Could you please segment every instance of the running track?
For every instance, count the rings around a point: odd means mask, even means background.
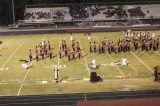
[[[110,102],[112,101],[121,99],[123,106],[127,106],[129,105],[124,105],[125,102],[123,101],[131,100],[129,99],[134,100],[134,103],[138,103],[141,99],[150,100],[151,97],[153,100],[152,106],[160,106],[160,91],[155,91],[150,90],[146,91],[126,91],[108,92],[104,92],[86,93],[80,93],[64,94],[60,94],[42,95],[22,96],[4,96],[0,97],[0,106],[77,106],[100,106],[95,104],[97,103],[103,103],[101,105],[102,106],[113,106],[113,105],[102,105],[104,104],[104,100]],[[154,105],[154,103],[158,103],[158,105]],[[101,100],[100,102],[96,102],[99,100]],[[118,106],[119,105],[115,105],[114,106]],[[132,105],[130,106],[134,106],[136,105]],[[116,103],[115,101],[114,103]],[[130,101],[129,103],[131,103]],[[142,104],[141,106],[143,106]],[[150,104],[149,106],[151,106]],[[94,102],[94,105],[93,104]]]

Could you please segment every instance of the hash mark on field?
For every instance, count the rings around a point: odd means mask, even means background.
[[[86,67],[88,71],[90,77],[90,71],[88,66],[86,57],[84,57],[85,63],[86,63]],[[80,46],[82,50],[82,46],[80,40],[77,41],[80,43]],[[85,55],[83,49],[82,51],[83,57]]]
[[[17,95],[19,96],[19,95],[24,84],[24,82],[26,79],[30,70],[31,69],[27,69],[27,71],[22,81],[22,83],[18,91]],[[30,67],[33,63],[33,60],[30,65]]]
[[[142,61],[135,53],[131,52],[132,56],[133,54],[135,58],[136,57],[146,68],[153,72],[151,68]]]
[[[14,55],[18,50],[25,42],[25,39],[12,53],[7,59],[1,67],[4,67],[8,62]]]

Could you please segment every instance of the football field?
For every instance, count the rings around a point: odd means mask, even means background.
[[[89,92],[108,91],[143,90],[156,89],[160,90],[160,83],[154,82],[153,75],[153,69],[156,65],[160,65],[160,48],[156,51],[151,50],[147,52],[145,51],[141,51],[141,48],[135,51],[131,42],[131,51],[126,53],[108,54],[108,52],[102,54],[89,52],[89,41],[87,36],[84,36],[84,33],[73,33],[73,39],[79,43],[83,51],[81,51],[82,57],[81,59],[72,60],[69,62],[67,57],[63,56],[62,58],[59,58],[58,53],[59,48],[61,44],[62,39],[67,41],[66,42],[70,49],[71,48],[70,33],[66,34],[54,34],[32,35],[18,35],[0,36],[0,41],[4,42],[0,46],[0,95],[26,95],[45,94],[49,94],[81,92]],[[41,40],[50,41],[51,45],[53,49],[53,58],[50,60],[48,56],[43,60],[38,61],[34,60],[31,62],[27,62],[27,66],[32,65],[32,67],[27,70],[23,69],[20,60],[29,60],[28,55],[30,49],[34,52],[36,46],[40,44]],[[107,40],[117,42],[120,36],[123,40],[125,37],[125,32],[103,32],[99,33],[91,33],[91,42],[102,42],[106,36],[106,39]],[[89,82],[90,72],[96,72],[104,81],[93,84]],[[56,65],[60,65],[59,78],[63,81],[57,84],[52,84],[55,76],[54,67]],[[129,64],[126,66],[117,65],[113,65],[116,61],[120,61],[124,57],[128,60]],[[91,69],[87,66],[94,58],[98,67],[97,69]],[[157,32],[155,37],[159,37],[160,32]]]

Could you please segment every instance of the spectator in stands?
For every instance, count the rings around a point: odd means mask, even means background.
[[[62,20],[64,20],[65,14],[65,12],[60,10],[58,10],[54,12],[54,14],[53,19]]]
[[[145,13],[142,11],[140,6],[138,6],[138,7],[126,10],[130,13],[130,17],[143,18],[145,17]]]
[[[87,6],[75,5],[71,5],[69,8],[69,12],[73,19],[85,19],[89,17],[89,12]]]
[[[128,17],[127,13],[126,12],[123,8],[123,6],[119,6],[116,8],[109,9],[105,12],[102,13],[106,15],[106,17],[110,17],[115,16],[113,17],[119,18],[119,19]]]
[[[25,20],[29,20],[42,19],[49,19],[50,17],[50,13],[48,12],[39,11],[37,12],[31,12],[33,13],[26,12],[24,18]]]

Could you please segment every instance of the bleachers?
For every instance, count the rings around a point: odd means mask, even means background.
[[[145,19],[146,18],[151,18],[149,17],[153,16],[153,18],[160,18],[160,5],[159,4],[156,4],[152,5],[142,5],[141,8],[142,10],[146,15]]]
[[[143,19],[148,18],[152,18],[150,17],[156,18],[160,18],[160,4],[153,4],[149,5],[127,5],[126,8],[128,10],[130,10],[133,9],[131,10],[136,9],[134,11],[136,12],[134,13],[135,15],[132,17],[136,18],[145,18]],[[131,17],[133,16],[129,15]]]
[[[44,20],[52,18],[51,17],[50,8],[27,8],[25,13],[24,18],[26,20]]]
[[[89,10],[88,6],[78,5],[70,5],[69,8],[69,13],[72,17],[73,20],[84,20],[88,18],[90,18],[89,11]]]
[[[90,7],[92,16],[94,20],[113,20],[122,19],[126,19],[128,16],[126,12],[126,10],[124,10],[123,6],[107,6],[103,5],[99,6],[97,5],[93,5]]]
[[[23,26],[29,25],[29,26],[34,24],[34,23],[38,26],[40,26],[46,23],[54,25],[53,23],[58,22],[68,23],[68,22],[72,23],[73,22],[78,22],[93,21],[91,22],[100,21],[112,21],[116,22],[121,21],[126,21],[130,22],[128,20],[150,19],[159,18],[160,20],[160,4],[142,5],[130,5],[110,6],[103,4],[88,4],[82,5],[76,4],[74,5],[63,5],[52,7],[42,7],[38,6],[32,7],[26,6],[25,12],[24,15],[24,20],[18,21],[18,24]],[[149,22],[149,23],[154,21],[146,21]],[[141,22],[147,22],[142,20]]]
[[[71,21],[72,18],[69,13],[69,8],[67,7],[54,7],[56,8],[51,8],[52,19],[54,19],[58,21]]]
[[[133,5],[115,6],[111,6],[101,5],[95,4],[97,5],[72,5],[61,7],[42,8],[26,8],[25,14],[24,17],[25,20],[45,20],[52,19],[56,21],[63,21],[80,20],[84,20],[88,18],[90,19],[97,20],[111,20],[118,19],[137,18],[149,18],[151,17],[156,18],[160,18],[160,4],[146,5]]]

